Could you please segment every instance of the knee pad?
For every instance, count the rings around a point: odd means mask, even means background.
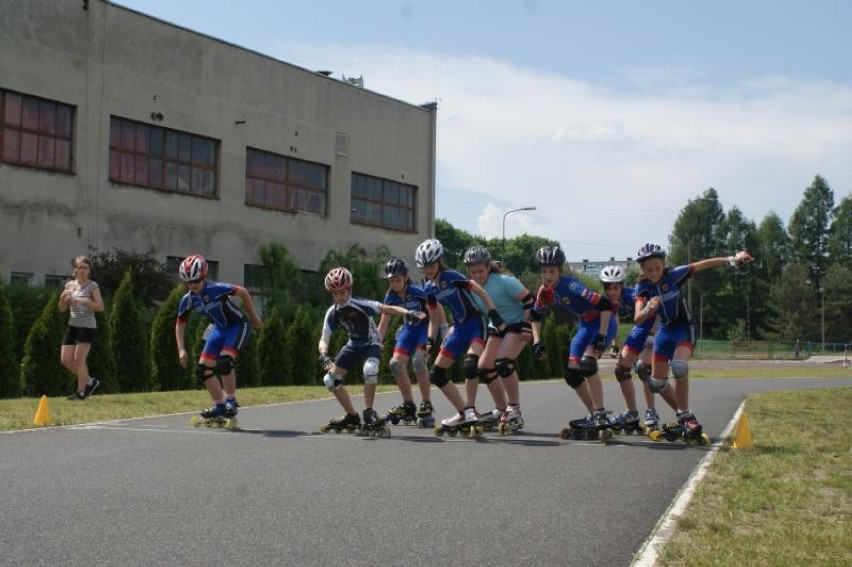
[[[406,372],[406,368],[405,363],[395,358],[391,358],[388,364],[389,369],[392,375],[395,377],[404,375]]]
[[[565,371],[564,378],[566,382],[571,388],[576,389],[586,380],[582,372],[579,368],[567,368]]]
[[[430,373],[430,379],[431,383],[440,388],[444,387],[449,381],[447,374],[447,370],[443,368],[434,365]]]
[[[634,362],[633,368],[640,380],[646,383],[651,376],[651,368],[650,364],[645,363],[640,360],[636,360],[638,361]]]
[[[662,392],[668,388],[669,384],[667,379],[658,380],[653,378],[649,376],[647,380],[648,387],[650,392],[657,394]]]
[[[234,359],[229,356],[218,356],[217,359],[217,371],[220,376],[225,376],[229,374],[233,369],[234,365]]]
[[[195,371],[198,381],[202,384],[207,380],[216,376],[214,367],[209,367],[197,362]]]
[[[323,381],[329,391],[333,392],[340,389],[342,386],[342,380],[336,375],[330,372],[324,376]]]
[[[478,368],[478,377],[481,384],[486,385],[492,382],[497,378],[498,374],[495,368]]]
[[[631,369],[620,364],[615,366],[615,376],[618,382],[623,382],[631,380]]]
[[[515,360],[508,358],[500,358],[495,361],[495,365],[498,375],[502,378],[507,378],[511,376],[515,371]]]
[[[415,372],[421,372],[427,370],[427,364],[426,357],[421,349],[418,349],[412,357],[412,367]]]
[[[580,362],[580,370],[583,376],[587,377],[595,375],[598,371],[598,363],[596,358],[591,356],[585,355],[587,356],[583,356]]]
[[[671,361],[671,369],[673,377],[678,380],[683,379],[688,377],[688,373],[689,367],[687,361],[676,360]]]
[[[463,362],[463,372],[466,379],[473,379],[477,378],[478,374],[478,364],[479,356],[474,354],[467,354]]]
[[[378,380],[379,367],[380,363],[379,358],[371,357],[365,361],[363,368],[363,373],[365,384],[376,384]]]

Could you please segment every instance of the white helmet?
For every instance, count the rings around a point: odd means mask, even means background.
[[[601,270],[600,277],[600,281],[603,283],[621,283],[625,280],[623,269],[617,265],[609,265],[611,266],[606,266]]]
[[[185,258],[181,263],[179,270],[179,274],[182,281],[187,282],[194,282],[206,278],[208,271],[208,265],[204,257],[200,255],[192,255]]]
[[[415,252],[415,262],[418,268],[423,268],[423,266],[437,261],[443,257],[444,249],[440,241],[436,239],[428,239],[419,245]]]

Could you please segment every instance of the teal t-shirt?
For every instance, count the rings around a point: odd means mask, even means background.
[[[494,304],[496,309],[507,325],[524,322],[524,312],[523,305],[517,297],[525,289],[519,280],[509,274],[491,273],[483,287],[488,294]],[[472,294],[482,312],[487,314],[487,310],[478,295]]]

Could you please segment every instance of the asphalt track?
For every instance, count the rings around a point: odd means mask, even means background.
[[[628,565],[689,475],[709,449],[648,440],[639,436],[618,436],[614,445],[562,440],[553,435],[569,419],[583,414],[577,397],[561,382],[523,384],[522,399],[526,428],[522,434],[505,437],[487,433],[484,440],[439,439],[429,430],[395,425],[391,439],[316,433],[318,426],[341,411],[333,400],[242,409],[239,417],[243,432],[189,428],[187,415],[0,434],[0,565],[125,566],[225,565],[232,566],[365,566],[444,565],[485,566]],[[693,408],[712,437],[720,434],[746,393],[852,385],[852,377],[835,379],[692,380]],[[622,407],[616,383],[607,381],[604,394],[611,407]],[[399,394],[381,394],[376,405],[381,410],[397,404]],[[432,391],[440,416],[448,416],[450,408],[440,392]],[[486,389],[481,388],[479,408],[491,407]]]

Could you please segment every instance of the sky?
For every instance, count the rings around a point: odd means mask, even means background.
[[[641,244],[652,240],[667,248],[672,227],[682,207],[712,186],[725,212],[735,207],[757,224],[772,212],[786,225],[817,174],[833,188],[836,204],[852,192],[852,37],[847,28],[852,19],[852,2],[841,0],[588,1],[562,0],[372,0],[359,2],[351,0],[113,0],[117,4],[310,70],[331,70],[333,78],[363,77],[364,88],[414,104],[438,102],[437,217],[475,235],[512,238],[524,233],[560,241],[570,261],[634,257]],[[506,212],[532,206],[533,211]]]

